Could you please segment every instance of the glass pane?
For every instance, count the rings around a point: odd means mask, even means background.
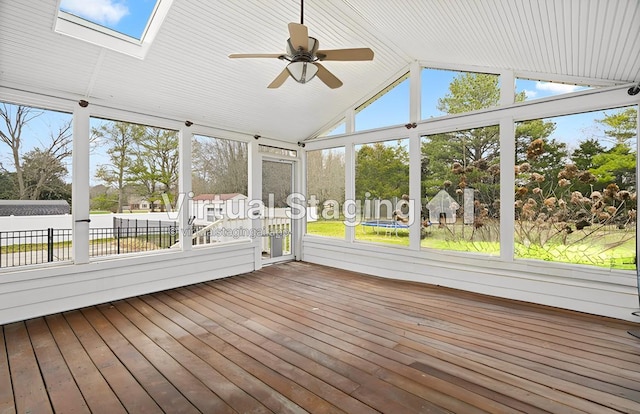
[[[149,21],[153,15],[157,1],[144,0],[146,1],[115,2],[105,1],[99,5],[95,2],[87,1],[61,0],[60,5],[60,10],[66,12],[103,27],[126,35],[138,40],[141,40]]]
[[[500,204],[499,132],[498,125],[440,134],[430,135],[422,138],[422,191],[424,195],[423,204],[422,240],[421,247],[428,248],[482,253],[492,255],[498,255],[500,250],[499,236],[500,230],[499,214]]]
[[[422,119],[466,112],[498,106],[500,96],[499,75],[425,68],[421,72],[421,103]]]
[[[72,219],[71,215],[72,189],[71,179],[72,153],[72,115],[64,113],[5,103],[0,104],[0,268],[71,260],[71,240]]]
[[[590,86],[564,83],[557,83],[545,81],[516,78],[516,102],[544,98],[588,89],[592,88]]]
[[[363,105],[356,109],[355,122],[355,130],[359,131],[395,125],[401,125],[409,122],[409,82],[408,75],[405,75]]]
[[[177,208],[181,199],[178,193],[178,135],[177,131],[126,122],[91,118],[91,177],[92,185],[90,199],[92,213],[90,233],[90,253],[91,257],[167,249],[179,244]]]
[[[345,238],[345,232],[344,217],[341,213],[341,208],[344,204],[345,198],[345,148],[339,148],[307,151],[307,199],[308,203],[307,218],[307,233],[321,236]]]
[[[285,256],[292,254],[291,238],[292,228],[292,210],[289,204],[289,196],[292,192],[293,180],[293,167],[292,163],[263,160],[262,165],[262,200],[264,207],[264,211],[262,215],[262,255],[263,259]]]
[[[516,123],[516,158],[515,257],[598,266],[619,269],[636,269],[636,176],[637,106]]]
[[[192,243],[196,245],[207,244],[250,238],[251,224],[245,213],[248,206],[248,152],[247,143],[204,136],[194,136],[192,142],[192,184],[193,196],[191,200],[190,216],[195,218],[192,225],[193,233]]]
[[[360,145],[356,146],[356,175],[355,179],[356,201],[359,225],[356,229],[356,239],[361,240],[408,246],[409,242],[408,231],[412,218],[408,215],[409,171],[408,139],[404,139]]]
[[[346,132],[346,123],[343,121],[327,132],[320,135],[318,136],[331,136],[345,134]]]

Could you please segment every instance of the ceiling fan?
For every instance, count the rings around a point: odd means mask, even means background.
[[[304,84],[317,77],[328,86],[333,89],[342,86],[342,82],[319,62],[324,61],[369,61],[373,59],[374,53],[370,48],[358,48],[342,49],[320,50],[318,40],[313,37],[308,36],[308,29],[303,23],[304,0],[301,0],[301,23],[288,23],[289,36],[286,47],[286,53],[282,54],[231,54],[228,58],[276,58],[290,62],[282,72],[269,84],[268,88],[279,88],[289,76],[298,82]]]

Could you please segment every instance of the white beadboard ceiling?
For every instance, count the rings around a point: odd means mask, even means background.
[[[229,53],[284,53],[288,22],[300,22],[299,0],[247,0],[241,1],[175,0],[146,57],[142,60],[56,33],[54,27],[58,0],[0,0],[0,86],[74,99],[84,99],[97,104],[167,117],[249,134],[296,142],[316,134],[356,103],[362,102],[404,72],[414,60],[440,67],[476,67],[495,72],[509,70],[546,79],[624,83],[640,81],[640,0],[306,0],[304,22],[323,48],[371,47],[375,53],[374,62],[326,62],[325,66],[344,82],[343,87],[332,91],[317,79],[303,86],[289,79],[281,88],[274,90],[265,88],[286,65],[277,59],[227,59]]]

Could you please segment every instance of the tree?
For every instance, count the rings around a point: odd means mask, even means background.
[[[595,155],[592,160],[592,164],[589,171],[597,177],[598,182],[596,188],[601,189],[611,183],[615,183],[620,189],[631,190],[636,190],[636,171],[637,155],[634,149],[637,131],[637,110],[633,107],[619,110],[596,121],[605,127],[604,134],[615,141],[615,145],[608,151]]]
[[[125,193],[125,188],[128,182],[128,174],[133,162],[132,158],[133,154],[133,144],[142,137],[145,131],[144,126],[123,122],[106,122],[99,127],[93,129],[92,133],[95,137],[94,145],[107,146],[106,152],[109,158],[109,163],[105,164],[99,165],[95,175],[97,179],[101,180],[108,186],[114,189],[118,192],[118,197],[117,212],[121,214],[124,203]]]
[[[68,172],[66,167],[58,157],[48,150],[39,148],[36,148],[24,154],[23,159],[23,176],[25,187],[25,191],[29,199],[34,200],[41,200],[45,199],[50,200],[64,199],[71,202],[71,186],[65,182],[64,178]]]
[[[628,108],[619,110],[613,114],[607,115],[602,119],[596,120],[596,122],[602,125],[607,129],[604,132],[606,136],[613,140],[617,144],[623,144],[632,145],[628,142],[633,138],[636,138],[637,130],[637,111],[633,106]]]
[[[598,140],[594,138],[589,138],[580,142],[578,146],[571,155],[571,161],[581,170],[588,170],[594,167],[593,158],[594,157],[605,152],[606,148],[600,144]]]
[[[167,194],[171,203],[176,199],[177,193],[179,158],[178,146],[179,142],[178,135],[176,131],[150,127],[144,127],[143,133],[134,137],[135,146],[133,152],[134,159],[127,171],[128,175],[127,181],[132,184],[139,185],[142,190],[141,194],[149,201],[153,212],[156,201],[161,205],[161,210],[165,210],[161,202],[163,193]]]
[[[438,100],[437,109],[447,114],[452,114],[463,113],[495,106],[498,104],[500,96],[500,90],[498,86],[498,76],[494,75],[478,73],[464,72],[455,77],[449,85],[449,92],[443,97]]]
[[[0,162],[0,200],[10,200],[20,198],[16,186],[15,173],[8,172],[3,168]]]
[[[598,184],[597,188],[601,189],[611,183],[616,183],[620,189],[635,189],[636,154],[626,144],[617,144],[610,150],[605,153],[594,156],[593,161],[594,167],[589,170],[598,178]]]
[[[333,149],[327,150],[319,150],[307,152],[307,191],[309,196],[315,196],[321,207],[326,200],[334,200],[341,204],[344,202],[345,194],[345,167],[344,152]]]
[[[6,144],[10,148],[18,189],[18,198],[23,200],[27,198],[23,174],[20,151],[23,143],[23,136],[22,138],[23,129],[29,122],[42,114],[42,111],[37,111],[32,108],[23,106],[15,106],[3,103],[0,109],[0,114],[5,124],[6,130],[0,130],[0,141]]]
[[[357,153],[356,162],[356,177],[355,181],[356,191],[356,198],[359,200],[380,198],[386,200],[392,200],[396,197],[400,198],[403,194],[408,194],[409,186],[409,172],[408,153],[406,148],[399,140],[396,146],[386,143],[375,143],[361,146]]]
[[[427,197],[433,197],[438,191],[445,189],[453,196],[462,194],[463,190],[468,187],[476,189],[476,195],[483,199],[484,204],[491,203],[498,198],[500,141],[498,126],[484,127],[427,136],[422,145],[422,180],[423,194]],[[438,100],[438,110],[448,114],[457,114],[495,106],[499,103],[500,93],[497,76],[486,74],[465,72],[458,75],[450,83],[448,93]]]
[[[205,137],[196,137],[193,142],[192,153],[193,188],[196,193],[212,193],[216,194],[227,193],[237,193],[248,195],[248,152],[246,143],[224,139]]]
[[[66,172],[63,161],[71,155],[71,141],[72,137],[71,120],[62,123],[57,130],[49,130],[49,140],[40,147],[34,149],[23,155],[21,151],[24,143],[24,128],[32,121],[44,113],[29,107],[21,106],[15,106],[3,103],[0,109],[0,116],[3,120],[5,128],[0,129],[0,141],[7,145],[10,149],[17,191],[13,198],[34,200],[53,197],[56,193],[64,194],[64,198],[68,198],[66,190],[53,192],[51,188],[45,189],[58,179],[62,182],[56,183],[56,188],[60,190],[64,185],[63,179]],[[28,162],[31,164],[28,172],[31,176],[27,177],[26,164]],[[62,174],[61,165],[64,172]]]

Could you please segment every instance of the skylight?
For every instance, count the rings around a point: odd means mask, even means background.
[[[148,49],[171,5],[174,0],[61,0],[55,30],[60,33],[143,59]]]

